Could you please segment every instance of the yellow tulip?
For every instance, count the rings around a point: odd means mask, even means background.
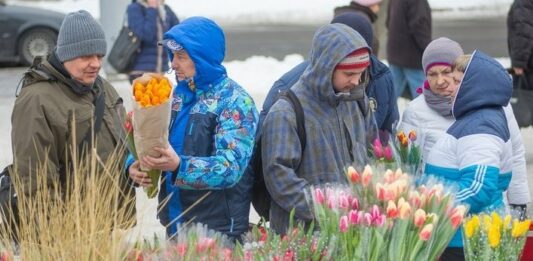
[[[467,238],[471,238],[477,230],[479,226],[479,217],[476,215],[474,216],[466,222],[465,227],[465,233]]]
[[[530,226],[530,222],[531,222],[529,219],[521,222],[515,219],[513,222],[512,233],[512,237],[514,237],[515,238],[524,236],[528,231]]]
[[[506,229],[510,227],[508,226],[510,226],[512,217],[510,215],[506,215],[504,219],[504,225]]]
[[[491,225],[488,232],[488,237],[489,245],[493,248],[495,248],[499,246],[500,244],[501,234],[498,226],[496,225]]]

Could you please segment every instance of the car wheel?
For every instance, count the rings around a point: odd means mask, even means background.
[[[44,28],[35,28],[37,29],[32,29],[26,32],[21,36],[19,44],[19,55],[22,63],[26,65],[31,65],[32,61],[35,56],[40,56],[45,55],[51,52],[54,48],[56,44],[57,38],[57,33],[52,30]]]

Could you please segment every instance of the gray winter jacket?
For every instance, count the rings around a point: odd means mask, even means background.
[[[308,222],[314,218],[305,196],[305,191],[312,185],[331,183],[347,183],[343,168],[351,164],[362,165],[366,160],[365,112],[368,111],[367,100],[356,100],[354,92],[338,94],[334,92],[332,81],[334,68],[342,59],[355,50],[369,47],[360,35],[348,26],[341,24],[331,24],[321,27],[314,36],[313,45],[310,55],[310,63],[300,79],[292,88],[302,105],[305,117],[306,147],[302,152],[296,126],[295,113],[291,105],[285,99],[279,99],[271,108],[263,124],[262,150],[263,169],[266,186],[273,199],[270,211],[270,226],[278,232],[284,234],[289,223],[289,212],[294,208],[296,218]]]

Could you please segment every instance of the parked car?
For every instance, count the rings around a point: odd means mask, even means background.
[[[30,65],[36,55],[45,55],[53,50],[56,44],[58,32],[65,15],[65,14],[37,8],[17,6],[8,4],[4,0],[0,0],[0,62],[19,62],[26,65]]]

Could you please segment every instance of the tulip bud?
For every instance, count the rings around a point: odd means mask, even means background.
[[[372,179],[373,174],[370,166],[366,165],[363,171],[362,178],[362,184],[364,187],[368,186],[368,185]]]
[[[345,215],[344,215],[340,218],[339,223],[339,229],[341,233],[343,233],[347,231],[348,229],[349,224],[348,221],[348,217]]]
[[[392,149],[391,149],[390,145],[388,145],[384,148],[383,153],[383,154],[386,160],[388,161],[392,161],[393,159],[392,153]]]
[[[387,216],[390,218],[396,218],[398,215],[398,210],[394,201],[390,200],[388,201],[387,212]]]
[[[321,189],[319,188],[315,188],[315,200],[317,204],[321,205],[323,204],[325,200],[324,195]]]
[[[360,180],[360,176],[358,172],[357,172],[353,166],[349,166],[347,170],[347,175],[346,173],[349,182],[352,182],[350,183],[355,184],[359,182]]]
[[[433,226],[433,224],[428,224],[423,227],[419,234],[419,238],[424,241],[426,241],[430,239],[432,234]]]
[[[415,211],[414,218],[414,222],[415,226],[420,228],[421,227],[423,226],[426,220],[426,212],[422,209],[418,209]]]

